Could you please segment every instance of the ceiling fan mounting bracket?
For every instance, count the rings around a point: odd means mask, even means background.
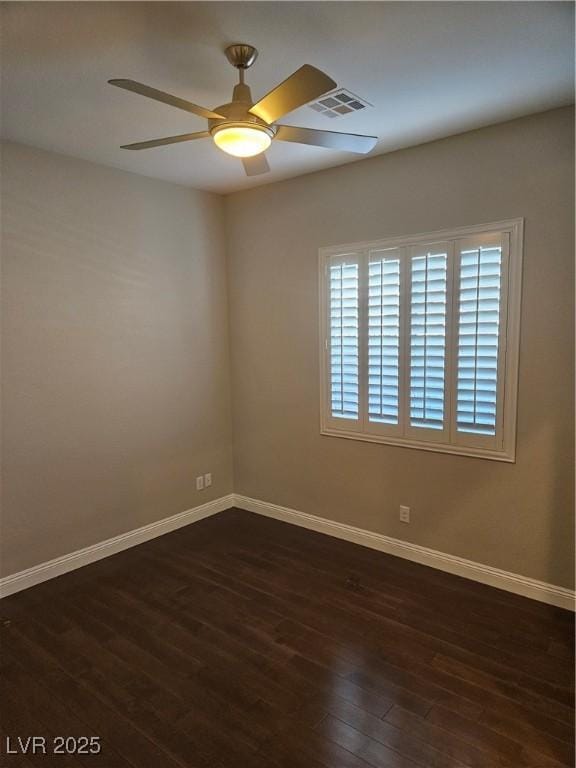
[[[256,60],[258,55],[258,52],[256,48],[248,44],[240,43],[228,46],[225,50],[225,54],[230,64],[240,70],[245,70],[252,66]]]

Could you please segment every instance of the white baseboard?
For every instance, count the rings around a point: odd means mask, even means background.
[[[87,547],[0,579],[0,598],[10,595],[104,558],[220,512],[234,506],[234,495],[230,494],[191,509]]]
[[[234,494],[235,506],[245,510],[309,529],[412,561],[548,604],[574,611],[576,593],[572,590],[540,581],[407,542],[345,524],[333,521],[274,504]]]
[[[520,595],[569,610],[575,610],[575,592],[571,590],[505,571],[346,524],[333,521],[278,505],[236,494],[230,494],[210,502],[22,571],[0,579],[0,598],[5,597],[185,526],[235,506],[242,509],[322,533],[428,566]]]

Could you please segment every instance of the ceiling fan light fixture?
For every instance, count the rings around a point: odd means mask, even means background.
[[[269,172],[269,168],[265,153],[273,141],[277,140],[365,154],[371,151],[377,142],[377,137],[343,133],[277,124],[278,119],[311,102],[313,107],[340,114],[368,105],[342,89],[338,91],[336,82],[312,65],[304,64],[254,104],[250,89],[245,80],[245,72],[255,62],[258,52],[252,45],[239,43],[228,47],[225,52],[229,62],[238,70],[239,80],[234,87],[231,101],[211,110],[134,80],[123,78],[115,78],[107,81],[114,86],[207,119],[207,130],[124,144],[121,148],[127,150],[143,150],[210,137],[223,152],[241,159],[247,176],[254,176]]]
[[[272,130],[266,127],[252,124],[229,124],[214,128],[212,132],[213,139],[218,148],[231,155],[238,157],[251,157],[260,154],[269,148],[274,134]]]

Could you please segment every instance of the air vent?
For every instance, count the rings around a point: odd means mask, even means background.
[[[360,111],[373,105],[352,93],[344,89],[339,89],[330,93],[326,94],[320,99],[307,105],[313,110],[330,118],[336,118]]]

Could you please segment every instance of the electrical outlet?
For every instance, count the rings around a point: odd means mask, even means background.
[[[212,484],[212,477],[211,473],[206,473],[204,476],[204,487],[207,488],[211,486]]]
[[[196,479],[196,490],[200,491],[204,489],[204,477],[199,475]]]
[[[399,509],[399,517],[400,521],[406,523],[410,523],[410,507],[401,505]]]

